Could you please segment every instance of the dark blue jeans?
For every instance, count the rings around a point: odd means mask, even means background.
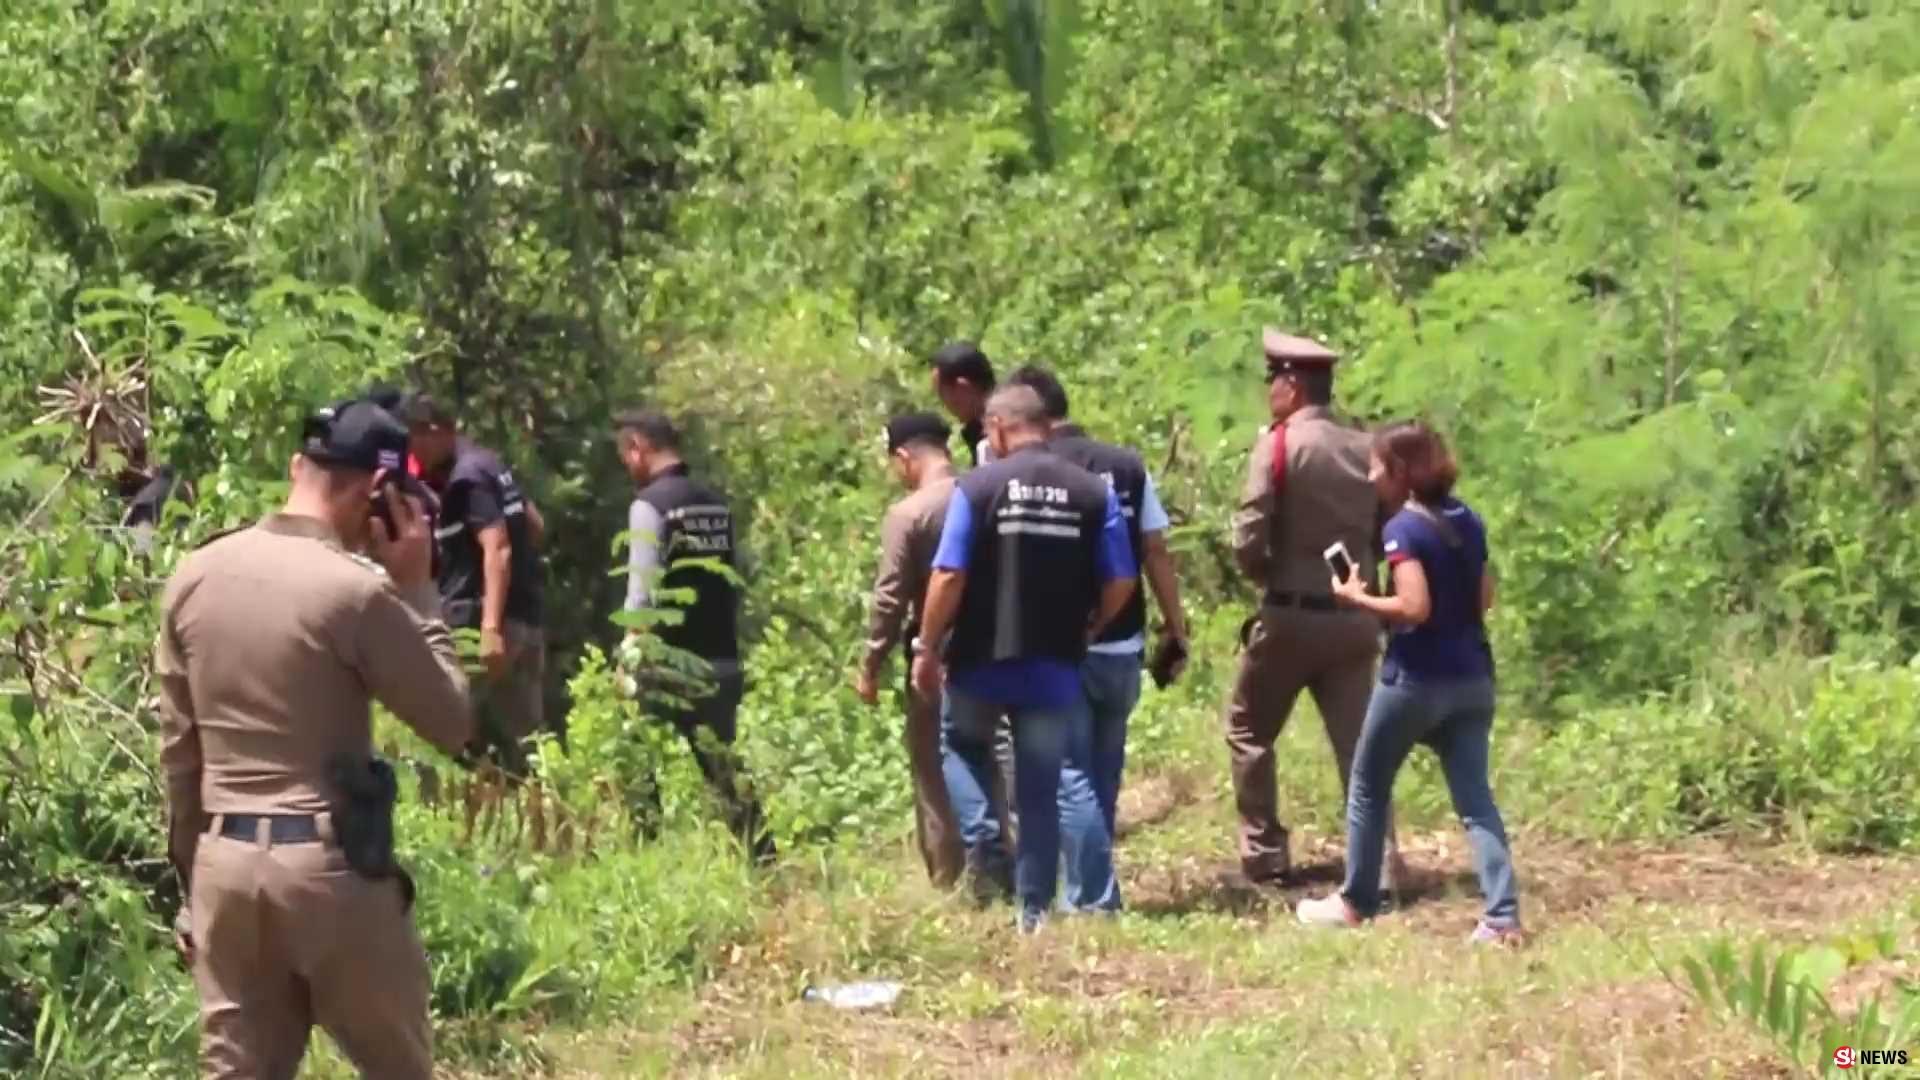
[[[1379,882],[1392,788],[1396,775],[1417,742],[1427,744],[1439,755],[1454,807],[1467,832],[1485,901],[1484,923],[1507,929],[1518,925],[1516,885],[1505,830],[1489,784],[1489,738],[1496,706],[1493,681],[1480,679],[1455,682],[1414,682],[1402,676],[1394,682],[1375,685],[1357,748],[1349,790],[1347,876],[1341,893],[1361,917],[1371,917],[1380,909]]]
[[[1141,653],[1107,654],[1090,652],[1081,665],[1081,681],[1089,712],[1090,733],[1084,758],[1070,753],[1063,769],[1058,807],[1064,824],[1075,812],[1074,800],[1083,782],[1092,791],[1103,821],[1110,846],[1115,833],[1117,800],[1122,780],[1129,717],[1141,695]],[[1083,867],[1069,858],[1065,870],[1067,906],[1081,910],[1117,910],[1122,904],[1110,854],[1102,861]],[[1095,877],[1104,866],[1106,878]]]
[[[989,861],[998,855],[1002,831],[988,795],[992,768],[995,723],[1002,710],[1010,715],[1014,741],[1015,775],[1014,801],[1020,818],[1015,869],[1016,890],[1026,911],[1044,914],[1055,902],[1061,855],[1090,881],[1112,881],[1110,844],[1093,791],[1084,776],[1065,776],[1062,766],[1070,756],[1086,759],[1090,718],[1083,696],[1060,708],[1032,708],[979,699],[948,686],[942,722],[942,767],[969,861]]]

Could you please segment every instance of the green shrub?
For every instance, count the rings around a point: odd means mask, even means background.
[[[1788,655],[1753,666],[1730,662],[1704,678],[1685,697],[1601,710],[1564,721],[1547,734],[1509,728],[1496,770],[1524,813],[1561,828],[1606,837],[1737,831],[1795,835],[1828,850],[1899,849],[1920,844],[1920,820],[1909,800],[1896,796],[1920,762],[1920,711],[1915,708],[1917,674],[1869,663],[1819,662]]]

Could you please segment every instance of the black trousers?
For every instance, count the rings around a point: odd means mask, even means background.
[[[646,707],[649,716],[672,724],[686,742],[709,787],[724,809],[728,826],[758,862],[771,859],[776,851],[757,797],[742,783],[743,771],[733,747],[737,731],[737,714],[745,689],[744,674],[737,672],[716,676],[711,694],[683,705],[657,704]],[[657,834],[663,811],[657,779],[649,777],[637,794],[637,809],[642,833],[649,837]]]

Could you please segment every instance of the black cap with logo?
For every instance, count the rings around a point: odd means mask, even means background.
[[[404,471],[409,445],[409,430],[384,409],[368,400],[358,399],[336,403],[310,414],[303,427],[302,455],[317,464],[328,467],[356,469],[372,472],[381,469]]]

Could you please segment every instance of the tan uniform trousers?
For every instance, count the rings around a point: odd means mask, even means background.
[[[506,648],[506,666],[498,678],[484,675],[475,678],[471,685],[477,738],[504,771],[513,776],[524,776],[527,770],[527,739],[545,727],[543,682],[545,673],[546,647],[544,631],[539,627],[509,619],[504,625],[503,637]]]
[[[910,687],[907,691],[907,715],[904,735],[914,791],[917,844],[930,879],[936,886],[947,888],[955,883],[964,869],[965,855],[957,822],[942,770],[939,702],[928,700]]]
[[[429,1080],[432,1074],[428,971],[424,951],[396,880],[371,881],[350,870],[340,849],[329,841],[271,845],[263,833],[255,842],[219,836],[220,818],[215,815],[213,831],[198,838],[190,892],[195,978],[200,1002],[202,1075],[217,1080],[292,1080],[305,1053],[312,1025],[318,1022],[365,1077]]]
[[[1302,689],[1310,692],[1322,717],[1345,793],[1372,690],[1381,629],[1377,620],[1364,614],[1263,606],[1243,651],[1226,715],[1226,734],[1239,819],[1239,852],[1243,870],[1249,878],[1263,882],[1281,877],[1289,871],[1288,833],[1278,822],[1274,746]]]

